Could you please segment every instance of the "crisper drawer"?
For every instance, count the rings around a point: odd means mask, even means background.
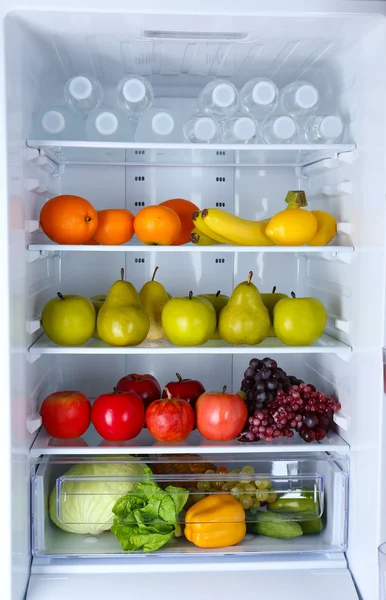
[[[346,457],[316,452],[305,457],[290,455],[282,459],[266,454],[263,459],[252,455],[242,457],[199,455],[124,457],[42,457],[34,463],[32,476],[33,548],[35,556],[66,557],[104,557],[151,554],[178,555],[197,553],[210,555],[309,552],[342,552],[346,544],[348,461]]]

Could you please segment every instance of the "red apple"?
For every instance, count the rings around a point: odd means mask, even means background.
[[[84,394],[78,391],[58,391],[47,396],[43,402],[40,411],[43,424],[48,434],[56,438],[65,439],[70,439],[79,437],[86,431],[90,424],[91,408],[90,402]]]
[[[147,427],[155,439],[162,442],[179,442],[185,440],[191,432],[193,428],[195,418],[193,409],[187,401],[183,399],[172,397],[168,389],[165,387],[167,398],[157,400],[151,403],[146,410],[145,418]]]
[[[201,435],[208,440],[223,441],[228,441],[237,437],[243,429],[247,419],[248,413],[246,405],[243,399],[237,394],[232,394],[226,393],[226,387],[224,387],[222,392],[207,392],[200,396],[196,404],[196,422],[197,428]]]
[[[197,380],[187,379],[183,379],[179,373],[176,373],[177,381],[175,382],[169,382],[166,387],[174,398],[179,398],[185,399],[194,409],[195,404],[198,399],[205,391],[204,385]],[[164,389],[162,397],[166,399],[167,395],[165,389]]]
[[[105,440],[112,441],[123,441],[131,439],[137,436],[143,427],[145,411],[143,402],[139,395],[133,391],[123,392],[117,392],[115,389],[114,392],[100,395],[95,401],[92,407],[91,417],[96,430]]]
[[[120,392],[127,391],[135,391],[142,399],[146,408],[151,402],[160,398],[161,394],[161,388],[156,378],[149,374],[140,375],[140,374],[133,373],[119,379],[115,389]]]

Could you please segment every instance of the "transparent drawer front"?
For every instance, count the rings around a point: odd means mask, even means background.
[[[180,456],[164,458],[147,457],[140,460],[129,457],[121,458],[44,458],[35,465],[33,477],[33,537],[35,554],[39,556],[105,556],[122,555],[207,553],[214,554],[342,551],[345,547],[347,467],[346,460],[321,454],[305,458],[250,460],[244,464],[237,459]]]

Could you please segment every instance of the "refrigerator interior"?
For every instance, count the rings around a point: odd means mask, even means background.
[[[40,404],[48,393],[65,388],[80,389],[91,398],[111,388],[127,372],[152,372],[165,384],[177,372],[200,379],[209,390],[227,385],[236,391],[249,359],[258,354],[275,358],[281,367],[339,398],[342,408],[336,424],[338,434],[349,444],[350,472],[347,561],[363,600],[373,600],[377,594],[377,547],[379,543],[381,508],[381,427],[383,388],[382,359],[385,255],[384,172],[385,75],[376,60],[384,46],[384,18],[377,15],[338,15],[311,17],[212,18],[174,15],[80,14],[26,11],[8,14],[5,23],[7,91],[11,356],[13,545],[13,599],[23,598],[31,570],[30,485],[30,448],[36,436],[34,424]],[[36,144],[26,145],[33,132],[32,115],[42,102],[57,103],[54,86],[81,72],[91,72],[102,82],[112,103],[114,86],[125,73],[134,72],[149,78],[161,103],[192,107],[200,89],[214,77],[225,77],[240,87],[255,74],[270,76],[280,88],[293,79],[307,78],[323,89],[331,88],[325,108],[336,105],[347,121],[346,142],[357,146],[349,152],[320,151],[299,161],[299,149],[243,155],[239,162],[232,149],[199,151],[167,149],[136,154],[132,147],[127,154],[120,149],[61,148],[58,167],[43,153],[35,153]],[[185,353],[168,348],[104,349],[95,343],[85,349],[54,348],[42,334],[38,318],[46,301],[59,291],[90,296],[106,293],[123,266],[128,279],[138,288],[150,278],[155,266],[159,266],[159,279],[172,295],[221,291],[228,294],[252,269],[259,291],[269,291],[275,284],[280,291],[318,297],[327,308],[329,319],[323,348],[303,354],[278,347],[246,350],[208,347]],[[186,197],[202,208],[218,205],[245,218],[264,218],[283,208],[284,196],[289,189],[305,189],[311,208],[330,211],[343,226],[336,243],[342,249],[319,252],[229,252],[165,251],[139,247],[132,251],[84,251],[40,249],[49,243],[35,227],[45,200],[59,193],[73,193],[88,198],[97,209],[126,207],[135,213],[142,204],[154,204],[172,197]],[[36,566],[28,597],[43,599]],[[136,582],[144,597],[151,597],[150,584]],[[169,571],[183,569],[183,559],[167,563]],[[81,565],[75,578],[85,585]],[[73,593],[74,580],[67,580],[67,593]],[[33,451],[35,456],[40,453],[39,436]]]

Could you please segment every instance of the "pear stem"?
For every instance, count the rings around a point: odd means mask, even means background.
[[[291,296],[292,298],[296,298],[296,296],[294,292],[292,290],[291,292]]]
[[[166,386],[163,390],[165,393],[166,391],[167,397],[167,398],[169,401],[172,400],[172,396],[170,392]]]
[[[277,288],[275,287],[277,286],[273,286],[272,293],[275,293]]]
[[[123,282],[124,278],[124,268],[121,268],[120,272],[121,276],[121,279]]]
[[[181,383],[182,379],[182,378],[180,374],[178,373],[176,373],[177,380],[178,379]]]
[[[227,387],[228,386],[223,386],[222,393],[225,394]]]
[[[65,300],[65,299],[62,294],[63,293],[58,292],[57,295],[61,300]]]
[[[248,279],[247,282],[249,285],[251,281],[253,276],[253,271],[250,271],[248,275]]]
[[[191,290],[189,293],[189,300],[192,300],[193,294],[193,293]]]
[[[159,268],[160,267],[156,266],[154,271],[153,273],[152,280],[150,281],[154,281],[155,276],[157,272],[157,271]]]
[[[218,292],[217,290],[216,297],[217,297],[221,294],[221,290],[219,290]]]

